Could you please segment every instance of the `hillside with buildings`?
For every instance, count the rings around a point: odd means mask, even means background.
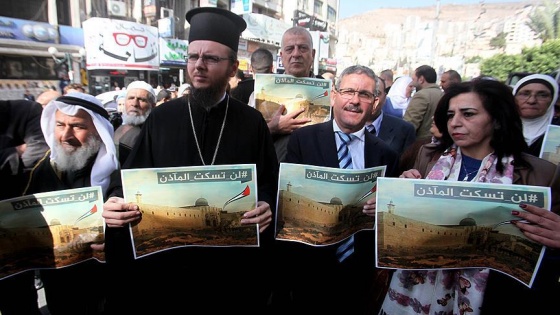
[[[430,64],[440,73],[449,69],[456,69],[466,78],[479,75],[478,65],[480,60],[503,52],[513,54],[520,53],[523,47],[530,47],[541,44],[536,35],[527,25],[528,17],[539,1],[519,1],[487,4],[481,3],[470,5],[436,5],[405,9],[385,8],[366,12],[365,13],[338,21],[338,41],[336,45],[336,57],[339,71],[352,64],[368,65],[377,72],[387,68],[393,69],[399,75],[408,73],[421,64]],[[492,48],[489,42],[502,32],[506,33],[506,47]]]

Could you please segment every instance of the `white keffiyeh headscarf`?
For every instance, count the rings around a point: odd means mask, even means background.
[[[523,126],[523,132],[526,143],[530,146],[534,142],[542,135],[546,132],[554,116],[554,104],[556,103],[558,96],[558,83],[551,76],[540,74],[533,74],[523,78],[517,82],[513,89],[513,94],[516,95],[519,90],[524,86],[531,83],[541,83],[548,87],[552,87],[551,93],[552,95],[552,99],[545,114],[542,116],[534,118],[521,118]]]
[[[114,129],[108,119],[108,114],[99,100],[88,94],[76,92],[71,92],[48,103],[43,110],[41,118],[41,127],[46,141],[51,150],[50,160],[56,162],[57,158],[57,151],[53,149],[55,141],[54,132],[56,124],[55,114],[58,109],[66,115],[76,115],[79,109],[83,110],[91,116],[96,129],[104,145],[100,148],[93,166],[91,176],[91,186],[101,186],[104,196],[110,183],[110,175],[113,171],[118,169],[118,160],[116,156],[116,151],[113,139]]]

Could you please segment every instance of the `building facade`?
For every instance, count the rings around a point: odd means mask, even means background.
[[[299,25],[308,28],[312,33],[317,53],[314,68],[315,73],[327,71],[336,72],[335,52],[338,0],[321,1],[317,0],[292,1],[276,0],[193,0],[182,1],[162,0],[81,0],[72,1],[58,0],[33,0],[25,1],[9,0],[4,3],[0,17],[0,99],[21,99],[27,90],[36,96],[46,89],[62,90],[65,85],[74,82],[87,86],[88,92],[94,95],[124,87],[133,80],[143,80],[155,87],[178,86],[186,81],[186,64],[184,58],[188,49],[188,36],[189,26],[184,17],[190,9],[201,6],[211,6],[227,9],[240,15],[247,21],[248,29],[242,33],[238,54],[241,69],[248,75],[250,54],[262,46],[278,56],[282,34],[288,27]],[[275,69],[282,69],[279,57]]]

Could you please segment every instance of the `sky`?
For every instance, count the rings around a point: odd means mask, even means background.
[[[392,8],[396,7],[399,8],[422,7],[431,6],[436,4],[437,0],[400,0],[396,1],[376,0],[340,0],[339,15],[339,19],[343,19],[369,11],[381,8]],[[457,4],[478,4],[482,2],[487,3],[514,2],[518,2],[518,0],[440,0],[440,5]]]

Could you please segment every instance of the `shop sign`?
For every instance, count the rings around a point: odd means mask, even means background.
[[[53,26],[48,23],[37,22],[33,21],[10,18],[4,17],[0,17],[0,38],[48,43],[58,43],[59,35],[58,30]]]
[[[160,62],[160,66],[177,66],[186,67],[185,57],[187,53],[188,45],[188,41],[184,40],[176,39],[170,39],[160,38],[159,40]]]
[[[82,23],[84,31],[84,42],[87,53],[87,60],[86,65],[88,70],[101,69],[155,70],[159,70],[158,45],[158,28],[138,23],[121,20],[108,19],[104,18],[90,18]]]
[[[231,11],[234,13],[239,15],[244,14],[251,13],[252,9],[253,1],[249,0],[231,0]]]

